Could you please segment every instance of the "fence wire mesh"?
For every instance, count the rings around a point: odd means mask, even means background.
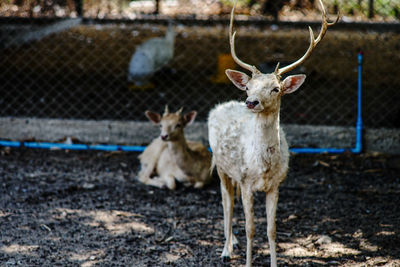
[[[224,72],[225,68],[237,68],[229,55],[228,30],[228,15],[231,6],[228,1],[167,0],[163,1],[28,1],[0,1],[1,28],[0,33],[0,116],[49,118],[130,120],[145,121],[144,111],[149,109],[161,112],[166,103],[174,110],[184,106],[186,110],[196,109],[199,113],[197,120],[205,121],[210,109],[217,103],[232,99],[245,100],[245,94],[233,86],[226,78]],[[399,0],[343,1],[325,1],[331,14],[339,7],[343,16],[341,26],[330,28],[324,39],[304,65],[291,73],[306,73],[306,82],[297,93],[283,97],[281,119],[285,123],[352,126],[356,120],[357,86],[357,53],[362,50],[365,55],[363,87],[363,103],[364,122],[367,127],[383,127],[394,128],[400,126],[400,74],[397,67],[400,62]],[[278,61],[283,65],[293,62],[303,55],[309,44],[309,34],[305,23],[284,23],[288,21],[314,20],[313,28],[315,32],[319,31],[317,1],[251,1],[239,1],[237,21],[237,54],[244,61],[255,65],[264,72],[272,72]],[[139,82],[127,79],[131,60],[142,43],[156,37],[164,38],[169,23],[174,31],[173,56],[169,59],[149,63],[148,58],[160,53],[168,54],[168,44],[151,46],[157,53],[135,58],[143,61],[140,66],[149,71]],[[348,26],[349,21],[367,21],[371,27]],[[145,16],[157,12],[156,16]]]

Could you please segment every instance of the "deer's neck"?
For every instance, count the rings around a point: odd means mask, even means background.
[[[252,121],[253,126],[248,128],[253,130],[253,139],[252,144],[254,148],[257,147],[262,151],[269,150],[277,150],[280,144],[280,140],[279,109],[277,112],[265,113],[259,113],[255,115]]]
[[[190,157],[190,153],[188,145],[183,135],[177,140],[175,141],[170,141],[168,142],[168,146],[170,150],[174,156],[179,167],[187,165],[186,163]]]
[[[280,155],[280,141],[279,118],[279,113],[258,113],[249,120],[246,126],[245,134],[242,138],[242,143],[244,146],[244,150],[243,157],[248,167],[253,171],[251,175],[261,175],[261,173],[265,173],[270,169],[272,164],[278,160],[276,160]]]

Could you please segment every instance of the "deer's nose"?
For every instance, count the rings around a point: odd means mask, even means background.
[[[167,141],[169,136],[168,135],[168,134],[164,135],[161,135],[161,139],[164,141]]]
[[[259,101],[258,100],[252,101],[246,100],[246,102],[245,102],[247,106],[247,108],[252,109],[254,109],[259,103]]]

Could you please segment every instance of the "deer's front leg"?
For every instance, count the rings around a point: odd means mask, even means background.
[[[252,250],[253,244],[252,244],[255,231],[254,222],[254,211],[253,204],[254,200],[253,193],[250,189],[245,187],[241,185],[241,190],[243,207],[245,215],[246,227],[246,237],[247,241],[246,246],[246,267],[251,267],[252,265]]]
[[[159,177],[152,177],[154,178],[141,179],[140,181],[145,184],[148,185],[154,186],[160,188],[164,188],[165,186],[165,181]]]
[[[137,176],[138,180],[143,183],[145,183],[149,180],[151,179],[151,175],[154,169],[154,163],[153,165],[151,164],[141,162],[141,168]]]
[[[164,182],[167,187],[171,190],[175,190],[176,188],[176,183],[174,175],[170,174],[166,174],[160,177]]]
[[[232,222],[234,203],[234,188],[231,179],[224,173],[217,168],[218,174],[220,178],[221,184],[221,192],[222,200],[224,215],[224,227],[225,243],[223,251],[221,256],[223,260],[228,259],[229,260],[231,256],[233,247],[232,244]]]
[[[271,190],[273,191],[267,193],[266,198],[266,202],[267,224],[267,232],[270,250],[271,263],[271,267],[277,267],[276,250],[276,212],[279,193],[278,189]]]

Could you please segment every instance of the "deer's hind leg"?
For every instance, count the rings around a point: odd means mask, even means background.
[[[252,265],[252,256],[253,240],[255,232],[254,219],[254,198],[253,193],[248,187],[241,185],[241,188],[242,202],[245,215],[246,241],[246,267],[251,267]]]
[[[271,267],[277,267],[276,248],[276,214],[279,191],[277,188],[266,194],[266,202],[267,224],[267,231],[268,239],[270,250],[271,263]]]
[[[223,172],[217,167],[217,171],[220,179],[221,187],[221,192],[223,208],[224,216],[224,227],[225,243],[223,251],[221,255],[222,259],[229,259],[231,256],[233,248],[232,240],[237,238],[233,238],[232,229],[232,222],[234,203],[234,187],[231,179]]]

